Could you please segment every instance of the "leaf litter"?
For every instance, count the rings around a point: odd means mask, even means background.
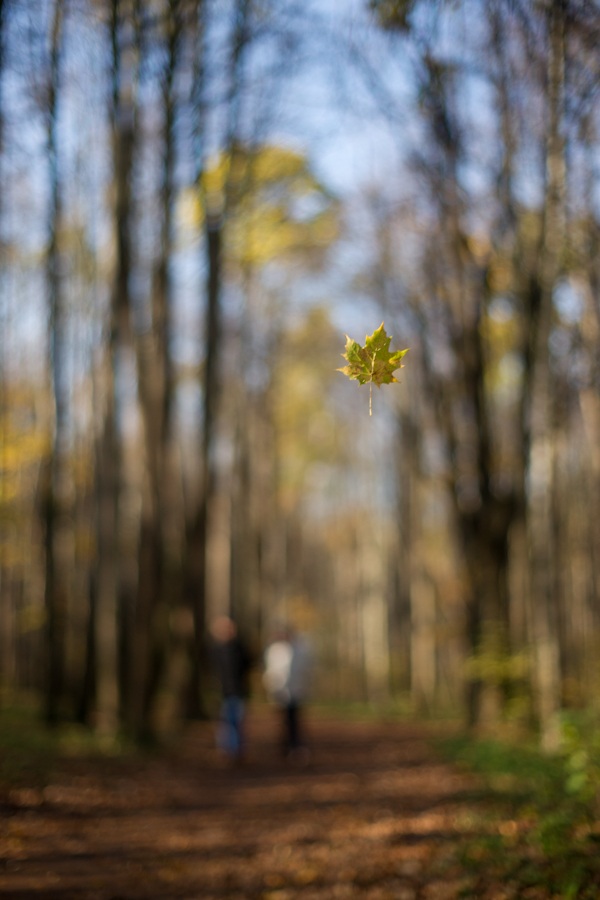
[[[42,792],[2,788],[3,819],[0,834],[0,897],[53,900],[194,900],[334,900],[339,897],[372,900],[449,900],[467,897],[495,898],[518,896],[501,884],[483,889],[461,865],[457,847],[476,818],[472,814],[474,777],[440,761],[433,748],[434,727],[404,723],[342,722],[316,715],[308,717],[312,757],[306,767],[287,763],[278,757],[277,727],[270,710],[253,710],[249,718],[247,759],[242,767],[228,768],[217,754],[211,723],[192,725],[175,748],[157,757],[62,759]]]

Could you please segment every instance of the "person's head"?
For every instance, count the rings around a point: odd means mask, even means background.
[[[285,621],[276,621],[273,627],[273,641],[291,641],[294,635],[294,630],[290,623]]]
[[[237,633],[237,627],[234,621],[229,616],[219,616],[211,623],[210,631],[213,639],[219,643],[224,643],[236,637]]]

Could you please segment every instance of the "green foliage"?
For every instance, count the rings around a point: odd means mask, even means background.
[[[501,698],[503,721],[516,723],[527,720],[531,714],[530,674],[531,662],[528,651],[510,652],[507,636],[502,627],[497,625],[492,629],[488,629],[480,642],[476,652],[472,653],[465,661],[464,672],[467,679],[496,689]]]
[[[597,731],[586,734],[569,719],[564,732],[566,737],[563,753],[548,756],[536,748],[495,740],[476,740],[463,736],[443,743],[445,753],[481,776],[483,787],[477,807],[479,813],[468,825],[468,836],[462,848],[462,861],[480,875],[482,882],[492,878],[512,885],[516,897],[531,887],[548,891],[547,895],[587,900],[597,896],[597,886],[600,880],[600,860],[597,852],[600,749]]]
[[[471,655],[466,662],[466,673],[470,678],[497,685],[505,685],[515,683],[525,683],[529,671],[530,661],[526,652],[512,653],[507,652],[504,645],[498,641],[489,638],[482,643],[478,653]]]
[[[80,756],[102,757],[121,756],[130,750],[122,741],[113,741],[108,744],[85,727],[72,723],[63,725],[59,728],[49,728],[44,725],[37,705],[22,697],[10,697],[0,711],[0,791],[19,787],[40,788],[47,784],[62,759]]]
[[[37,711],[28,704],[24,703],[18,706],[13,706],[2,709],[0,713],[0,787],[18,787],[24,785],[31,787],[38,787],[46,783],[57,758],[59,741],[57,731],[44,729]]]
[[[383,384],[397,383],[398,379],[393,375],[396,370],[404,366],[400,362],[409,349],[392,352],[390,349],[391,337],[387,335],[383,321],[379,328],[371,335],[366,337],[364,347],[347,335],[345,351],[342,355],[349,364],[337,370],[351,378],[356,380],[361,384],[369,384],[371,390],[374,383],[378,388]],[[369,414],[372,415],[372,395],[370,394]]]
[[[574,713],[563,714],[561,731],[567,776],[566,781],[566,790],[571,796],[579,798],[593,810],[600,802],[600,724],[596,714]]]

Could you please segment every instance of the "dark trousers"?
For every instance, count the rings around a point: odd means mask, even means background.
[[[284,754],[286,754],[302,746],[303,746],[301,727],[301,710],[298,701],[290,701],[282,708],[283,728],[282,744]]]

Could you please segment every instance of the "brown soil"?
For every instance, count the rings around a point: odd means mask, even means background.
[[[65,760],[44,790],[16,788],[5,795],[0,826],[0,896],[18,900],[121,900],[186,898],[192,900],[332,900],[357,897],[372,900],[446,900],[470,895],[469,878],[455,862],[457,843],[469,821],[469,779],[438,759],[431,746],[432,731],[416,725],[335,722],[312,716],[310,720],[311,760],[286,763],[278,758],[275,724],[271,715],[254,711],[248,725],[248,756],[243,766],[228,769],[214,748],[214,728],[208,724],[191,727],[175,753],[140,760]]]

